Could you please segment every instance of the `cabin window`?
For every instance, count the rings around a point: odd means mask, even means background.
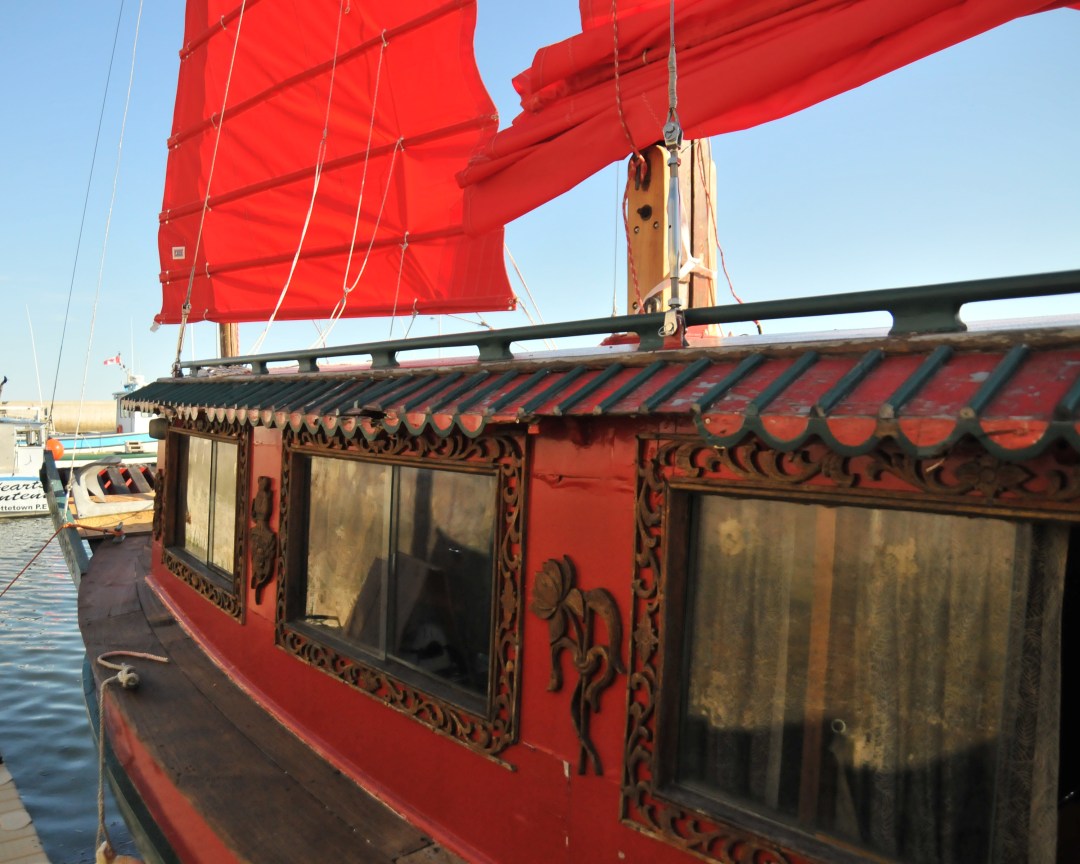
[[[496,482],[495,475],[331,458],[306,459],[309,492],[306,525],[306,579],[301,620],[408,675],[436,678],[468,697],[487,697],[490,655]]]
[[[283,572],[278,580],[276,642],[286,651],[415,720],[485,755],[494,756],[516,741],[520,659],[525,468],[523,435],[497,432],[468,438],[460,434],[346,434],[285,430],[283,436],[281,532],[284,538]]]
[[[246,488],[246,467],[245,440],[237,428],[205,423],[210,434],[191,434],[180,424],[171,430],[166,442],[166,495],[163,502],[164,560],[169,569],[203,595],[238,619],[242,617],[242,553],[246,507],[238,498],[240,489]]]
[[[688,582],[682,613],[682,681],[673,772],[665,784],[676,797],[716,802],[718,813],[748,810],[898,861],[940,864],[989,861],[1016,793],[1012,743],[1022,731],[1016,717],[1018,705],[1017,658],[1025,649],[1026,598],[1046,580],[1061,583],[1067,542],[1063,529],[1000,519],[687,493],[684,503],[690,543],[686,564]]]
[[[232,572],[234,560],[237,472],[237,447],[236,443],[189,436],[180,439],[185,475],[178,499],[176,545],[200,563],[228,572]]]

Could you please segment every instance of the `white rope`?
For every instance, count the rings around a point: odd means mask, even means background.
[[[36,348],[36,344],[29,306],[27,303],[26,308],[29,332],[34,360],[35,379],[37,384],[38,400],[39,404],[44,404]],[[51,425],[51,417],[46,418]]]
[[[389,338],[393,339],[393,332],[399,297],[401,279],[404,267],[405,254],[408,247],[408,232],[406,231],[401,247],[401,253],[395,287],[394,298],[390,320]],[[416,302],[415,297],[413,307],[415,316]]]
[[[613,287],[612,300],[612,317],[616,317],[618,313],[617,299],[618,295],[618,278],[619,237],[618,224],[620,220],[617,216],[614,221],[613,242],[613,262],[612,283]],[[614,172],[615,186],[615,194],[616,202],[619,202],[619,189],[620,173],[617,167]]]
[[[97,163],[98,148],[100,144],[108,93],[110,89],[113,69],[121,24],[123,19],[124,4],[122,1],[118,10],[115,31],[107,71],[105,86],[99,111],[98,123],[92,153],[90,169],[86,185],[68,291],[57,359],[48,412],[50,419],[54,412],[58,384],[63,356],[63,352],[70,315],[71,304],[84,232],[92,183]]]
[[[310,346],[314,348],[323,347],[337,322],[343,315],[348,296],[355,288],[366,267],[372,247],[370,243],[355,282],[349,287],[349,274],[355,250],[361,211],[365,193],[367,175],[374,132],[384,59],[389,43],[384,29],[381,35],[381,46],[376,68],[375,81],[372,94],[372,108],[357,203],[354,218],[354,225],[344,271],[342,277],[342,296],[331,313],[327,328],[319,334],[319,338]],[[397,149],[396,145],[391,157],[391,174]],[[382,215],[381,207],[376,222],[377,227]],[[384,190],[383,205],[385,207],[386,195]],[[401,139],[396,143],[401,144]]]
[[[617,0],[612,0],[613,55],[614,69],[614,80],[616,104],[620,124],[630,146],[631,152],[642,159],[640,152],[635,145],[623,110],[619,57],[619,39],[617,5]]]
[[[321,347],[345,312],[349,296],[357,287],[366,269],[378,233],[388,196],[396,162],[397,153],[404,149],[404,138],[399,138],[396,142],[391,154],[391,160],[387,173],[383,196],[364,258],[359,271],[352,285],[345,287],[341,298],[331,314],[328,326],[324,331],[320,345],[314,347]]]
[[[669,80],[668,85],[669,119],[677,119],[677,78],[675,32],[675,0],[671,0],[670,7],[670,43],[668,65]]]
[[[318,145],[311,196],[296,250],[291,263],[290,269],[275,306],[264,327],[248,354],[255,354],[260,350],[288,293],[308,231],[313,213],[326,156],[330,117],[339,51],[342,20],[345,10],[345,4],[343,0],[339,4],[339,13],[335,38],[322,136]]]
[[[477,324],[482,327],[488,330],[496,329],[478,313],[473,313],[476,317],[476,322],[464,316],[451,313],[446,313],[443,317],[461,321],[473,325]],[[441,336],[441,328],[440,333]]]
[[[352,258],[354,253],[364,195],[375,121],[377,114],[377,106],[380,89],[382,68],[386,51],[389,44],[385,30],[382,33],[382,41],[376,70],[375,83],[372,96],[372,110],[369,125],[369,130],[365,153],[358,200],[354,218],[354,226],[345,270],[343,274],[342,289],[344,293],[348,284]]]
[[[209,209],[210,195],[227,104],[242,27],[247,0],[242,0],[239,13],[236,32],[222,102],[222,108],[218,116],[215,139],[207,180],[206,189],[195,244],[184,303],[181,308],[181,315],[175,359],[173,365],[173,376],[179,378],[181,352],[190,309],[190,302],[195,276],[197,260],[204,228],[206,215]]]
[[[95,845],[97,849],[97,860],[109,861],[115,858],[115,852],[105,824],[105,807],[104,792],[105,770],[105,746],[106,736],[104,711],[106,690],[110,684],[116,683],[125,689],[136,689],[139,683],[139,677],[134,668],[128,664],[117,664],[109,662],[106,657],[123,656],[163,663],[169,663],[167,658],[143,652],[125,651],[111,651],[98,656],[97,663],[104,667],[116,670],[117,674],[103,680],[98,692],[98,772],[97,809],[98,821]]]
[[[408,327],[407,327],[403,338],[408,339],[412,328],[419,315],[416,299],[414,297],[413,307]]]
[[[542,324],[546,323],[526,281],[514,257],[509,249],[508,245],[504,240],[504,250],[511,263],[516,274],[523,287],[530,302],[536,312],[537,317]],[[522,303],[521,307],[527,318],[530,324],[534,324],[532,317],[529,313],[526,306]],[[552,339],[545,339],[544,341],[548,348],[553,350],[557,347]]]
[[[682,143],[683,133],[677,113],[677,81],[675,27],[675,0],[670,1],[670,44],[668,62],[668,116],[663,128],[664,145],[668,152],[668,166],[670,174],[670,184],[668,196],[668,214],[671,225],[668,267],[670,278],[670,293],[661,336],[670,337],[682,329],[681,311],[687,303],[682,294],[679,277],[680,263],[680,246],[678,234],[681,220],[681,202],[678,173],[679,149]]]
[[[138,41],[143,4],[140,0],[131,55],[127,93],[125,99],[110,199],[107,214],[94,299],[92,306],[89,328],[89,333],[76,419],[75,434],[76,440],[80,432],[83,407],[97,314],[100,298],[112,217],[116,200],[125,131],[132,90]],[[69,493],[76,473],[74,469],[75,465],[76,447],[72,446],[71,461],[67,489]],[[62,507],[68,506],[66,497]]]

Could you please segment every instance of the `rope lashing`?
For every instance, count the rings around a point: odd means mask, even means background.
[[[98,790],[97,795],[98,823],[95,843],[96,849],[96,863],[117,862],[126,856],[117,856],[107,830],[104,812],[104,798],[105,720],[104,710],[106,690],[110,684],[117,683],[124,689],[133,690],[139,686],[140,680],[137,672],[131,664],[110,662],[107,658],[122,656],[161,663],[169,663],[168,658],[144,652],[118,650],[104,653],[98,656],[96,661],[100,666],[116,671],[116,674],[104,679],[99,689],[98,700],[99,731],[98,738]]]
[[[679,234],[681,220],[678,172],[679,160],[679,150],[682,144],[683,132],[677,113],[677,73],[675,31],[675,0],[670,1],[670,42],[668,62],[668,116],[663,128],[664,143],[667,150],[670,181],[668,197],[668,205],[671,234],[669,241],[669,259],[670,291],[669,306],[659,335],[673,338],[682,328],[681,312],[685,304],[682,295],[679,277],[679,263],[680,257]]]
[[[63,529],[71,527],[87,530],[94,531],[114,536],[114,542],[122,542],[125,536],[122,521],[112,528],[105,528],[83,524],[77,522],[65,522],[58,527],[27,563],[5,586],[0,592],[0,598],[25,574],[30,567]]]
[[[616,106],[621,127],[633,153],[643,161],[643,156],[635,144],[624,113],[621,86],[619,55],[619,38],[617,0],[612,0],[612,22],[613,44],[614,81]]]

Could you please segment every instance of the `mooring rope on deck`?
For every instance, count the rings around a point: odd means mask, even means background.
[[[106,658],[122,656],[168,664],[168,658],[144,652],[120,650],[103,653],[95,659],[98,664],[109,669],[116,670],[116,674],[104,679],[99,689],[98,706],[98,770],[99,774],[97,795],[98,823],[95,844],[96,848],[95,859],[98,864],[121,864],[126,861],[132,862],[138,860],[125,856],[118,856],[114,848],[105,823],[105,804],[104,793],[105,771],[104,767],[105,753],[105,720],[104,707],[106,690],[109,685],[115,682],[125,689],[136,689],[140,681],[138,674],[134,667],[126,663],[112,663]]]

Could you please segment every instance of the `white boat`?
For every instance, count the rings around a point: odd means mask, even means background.
[[[75,466],[68,491],[68,509],[82,537],[88,540],[100,540],[117,530],[125,534],[150,533],[154,503],[154,466],[131,462],[117,453],[92,462]]]
[[[42,420],[0,416],[0,518],[20,516],[37,516],[48,514],[47,500],[39,478],[46,438],[46,425]]]
[[[148,430],[152,415],[123,407],[122,399],[145,384],[144,377],[128,373],[124,387],[111,395],[116,403],[115,431],[95,432],[70,435],[59,435],[55,438],[63,447],[63,458],[58,460],[60,469],[71,468],[97,461],[109,455],[120,454],[128,465],[153,465],[157,458],[157,441],[150,436]]]

